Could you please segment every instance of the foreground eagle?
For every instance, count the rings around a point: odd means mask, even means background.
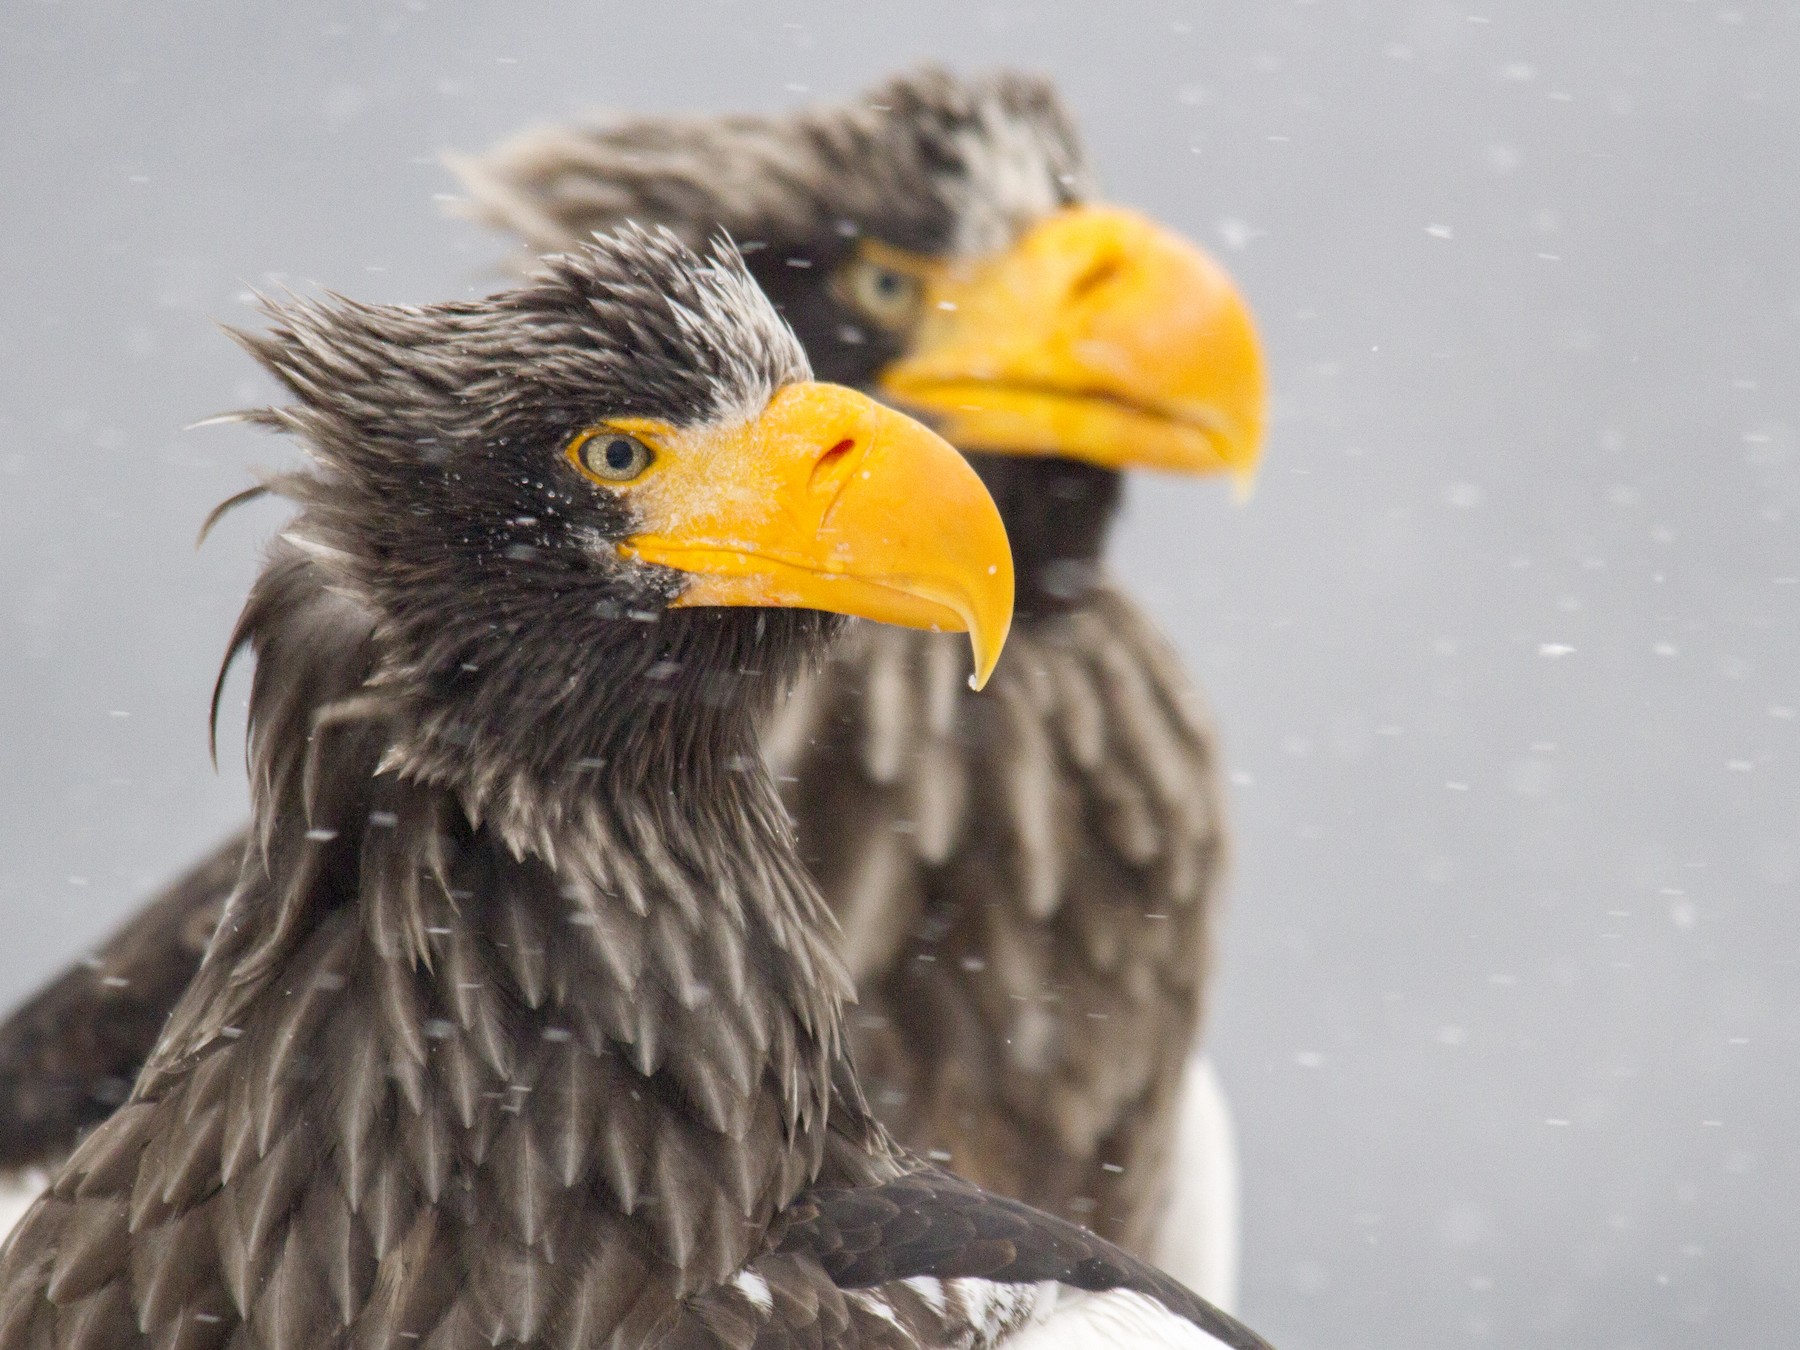
[[[1093,1227],[1225,1301],[1234,1253],[1207,1079],[1189,1074],[1185,1125],[1177,1117],[1198,1024],[1225,842],[1210,734],[1170,650],[1099,567],[1127,468],[1246,474],[1256,459],[1263,412],[1262,374],[1248,317],[1226,278],[1197,251],[1133,214],[1089,205],[1089,174],[1069,122],[1047,84],[1011,76],[966,83],[929,71],[884,85],[852,104],[785,117],[629,122],[608,129],[546,131],[461,168],[480,214],[547,251],[629,218],[663,222],[693,243],[728,229],[825,376],[921,411],[970,455],[1004,515],[1018,571],[1018,620],[1007,658],[985,693],[966,688],[967,662],[953,638],[857,624],[765,729],[764,741],[797,819],[803,852],[840,923],[860,1002],[851,1033],[877,1112],[905,1144],[988,1186]],[[197,962],[243,854],[234,838],[124,930],[91,964],[58,980],[0,1031],[0,1166],[51,1159],[120,1099]]]
[[[811,382],[805,355],[728,246],[701,260],[672,237],[630,230],[558,260],[520,290],[430,309],[297,302],[272,308],[273,330],[242,340],[297,401],[251,418],[302,438],[312,464],[270,484],[300,507],[254,587],[233,641],[258,656],[251,698],[252,840],[219,930],[128,1100],[84,1141],[0,1252],[0,1347],[835,1346],[1106,1345],[1127,1334],[1174,1345],[1262,1344],[1163,1275],[1081,1229],[981,1191],[895,1150],[864,1104],[847,1056],[847,976],[755,738],[770,697],[824,649],[839,613],[971,634],[978,680],[993,668],[1010,619],[1013,580],[1002,523],[979,479],[944,441],[855,391]]]

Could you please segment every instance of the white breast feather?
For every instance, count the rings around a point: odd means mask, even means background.
[[[1228,1104],[1209,1058],[1196,1054],[1184,1073],[1170,1176],[1170,1197],[1157,1237],[1156,1260],[1161,1268],[1220,1309],[1233,1312],[1237,1298],[1239,1255],[1239,1172],[1235,1134]]]
[[[0,1240],[8,1236],[46,1185],[46,1178],[40,1171],[32,1170],[0,1179]]]
[[[741,1272],[731,1281],[746,1297],[759,1312],[766,1314],[772,1310],[773,1304],[772,1292],[766,1279],[761,1275],[753,1271],[746,1270]]]
[[[1039,1310],[1038,1317],[1002,1342],[1006,1350],[1149,1350],[1226,1350],[1225,1344],[1147,1295],[1125,1290],[1089,1292],[1060,1287],[1053,1308]]]

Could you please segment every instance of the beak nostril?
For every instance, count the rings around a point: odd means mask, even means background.
[[[833,445],[816,462],[810,478],[810,487],[815,491],[830,490],[831,495],[820,516],[819,527],[823,530],[829,526],[846,489],[850,486],[853,476],[847,472],[849,457],[857,447],[855,438],[845,438]]]
[[[1070,286],[1071,299],[1080,300],[1106,284],[1123,270],[1124,262],[1117,254],[1110,254],[1094,261]]]
[[[826,481],[841,462],[854,450],[856,442],[852,437],[841,440],[824,452],[816,462],[811,475],[811,485],[816,488]]]

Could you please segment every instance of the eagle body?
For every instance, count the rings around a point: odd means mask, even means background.
[[[946,637],[858,625],[782,709],[764,743],[800,822],[801,849],[837,915],[859,1001],[851,1023],[858,1064],[876,1110],[903,1143],[990,1187],[1089,1225],[1133,1250],[1153,1251],[1175,1136],[1177,1100],[1198,1019],[1221,828],[1207,729],[1161,639],[1117,591],[1101,585],[1064,613],[1018,623],[1005,661],[983,694],[967,691],[962,655]]]
[[[458,793],[375,772],[393,733],[378,721],[345,726],[305,784],[304,744],[320,710],[367,687],[369,642],[354,613],[334,614],[307,562],[293,558],[266,576],[245,634],[258,653],[259,766],[267,775],[267,869],[249,865],[204,969],[187,991],[131,1099],[88,1138],[17,1232],[0,1273],[0,1346],[338,1344],[371,1331],[438,1344],[549,1344],[552,1327],[571,1344],[647,1344],[689,1294],[727,1279],[756,1251],[773,1216],[824,1163],[833,959],[801,915],[755,911],[774,899],[764,860],[733,869],[748,840],[781,837],[780,805],[752,778],[723,779],[729,796],[662,790],[660,819],[596,770],[574,818],[545,833],[522,818],[474,825]],[[743,976],[752,958],[769,962],[802,1008]],[[736,975],[739,1001],[691,999],[702,980],[726,987]],[[711,913],[723,894],[745,906],[729,923]]]

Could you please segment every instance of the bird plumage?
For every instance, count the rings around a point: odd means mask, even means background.
[[[845,953],[860,995],[853,1023],[859,1065],[877,1110],[900,1138],[946,1155],[946,1166],[1106,1232],[1134,1250],[1152,1251],[1175,1140],[1171,1128],[1204,977],[1207,893],[1222,832],[1206,730],[1160,639],[1113,589],[1098,589],[1067,613],[1019,624],[989,690],[973,697],[961,685],[962,656],[933,635],[859,626],[783,708],[764,743],[796,809],[803,850],[846,932]]]
[[[1054,455],[971,454],[1006,518],[1019,580],[1017,625],[1007,659],[987,693],[966,690],[967,659],[953,638],[859,626],[773,716],[763,737],[797,821],[803,851],[842,927],[863,1004],[849,1027],[877,1111],[910,1147],[1151,1255],[1163,1255],[1184,1070],[1198,1030],[1226,849],[1223,805],[1211,728],[1173,654],[1129,598],[1106,578],[1102,558],[1123,483],[1117,469]],[[984,258],[1092,192],[1092,178],[1070,120],[1047,83],[1013,75],[965,82],[931,71],[897,79],[846,105],[773,118],[654,119],[532,133],[492,156],[458,162],[476,215],[545,250],[631,218],[662,221],[695,243],[722,227],[745,245],[749,267],[798,332],[821,376],[872,388],[913,339],[861,312],[840,282],[866,241],[941,258]],[[0,1114],[0,1163],[39,1162],[110,1110],[154,1034],[156,1001],[168,1004],[199,956],[185,932],[204,930],[224,891],[217,864],[190,874],[100,953],[96,970],[76,969],[0,1030],[0,1060],[15,1094]],[[132,1008],[134,1020],[98,1034],[104,1054],[66,1052],[63,1028],[98,1025],[107,1007]],[[1200,1149],[1220,1156],[1217,1132]]]
[[[699,580],[756,565],[761,531],[803,543],[928,595],[955,584],[1012,597],[997,514],[958,458],[919,430],[900,455],[877,459],[902,419],[833,421],[857,396],[826,390],[792,414],[805,360],[728,251],[702,262],[669,238],[629,232],[557,262],[533,285],[482,302],[413,309],[290,303],[245,344],[295,398],[251,419],[301,437],[313,463],[270,484],[300,508],[257,580],[232,643],[257,656],[250,701],[251,839],[222,922],[127,1101],[86,1138],[0,1252],[0,1347],[170,1346],[986,1346],[1054,1320],[1052,1289],[1136,1292],[1190,1327],[1246,1348],[1262,1342],[1159,1273],[1095,1236],[922,1165],[894,1147],[865,1105],[845,1051],[848,980],[755,739],[769,696],[824,649],[837,621],[810,608],[682,607]],[[732,554],[638,483],[593,491],[560,451],[588,425],[648,415],[728,446],[736,423],[796,417],[818,433],[798,482],[841,460],[845,424],[868,429],[859,473],[797,534],[790,495],[752,504],[753,531]],[[914,484],[925,517],[960,509],[953,537],[983,540],[973,555],[926,531],[894,542],[833,535],[870,478]],[[707,470],[733,501],[770,490],[766,457]],[[643,540],[690,530],[696,574],[637,559]],[[885,595],[846,610],[878,617],[897,603]],[[671,431],[653,463],[686,453]]]
[[[1140,1253],[1183,1258],[1183,1274],[1235,1268],[1217,1239],[1162,1240],[1181,1137],[1176,1119],[1201,1016],[1228,843],[1212,724],[1170,646],[1104,572],[1104,552],[1123,486],[1118,470],[1054,455],[970,454],[1003,511],[1019,581],[1017,620],[1006,661],[987,692],[967,691],[953,640],[855,625],[817,676],[804,679],[763,737],[797,821],[803,850],[842,926],[861,1005],[852,1023],[859,1064],[879,1113],[903,1142],[990,1186],[1090,1226]],[[817,280],[843,268],[858,238],[953,259],[1001,253],[1035,223],[1093,195],[1094,178],[1071,120],[1048,83],[1011,74],[965,82],[929,70],[882,85],[851,105],[776,119],[645,122],[533,132],[483,160],[458,161],[477,216],[543,248],[629,216],[673,214],[694,229],[717,223],[759,246],[749,262],[831,378],[875,386],[906,342],[844,308],[841,290]],[[1198,1150],[1234,1203],[1230,1132],[1215,1112]],[[1210,1287],[1229,1302],[1234,1278]]]

